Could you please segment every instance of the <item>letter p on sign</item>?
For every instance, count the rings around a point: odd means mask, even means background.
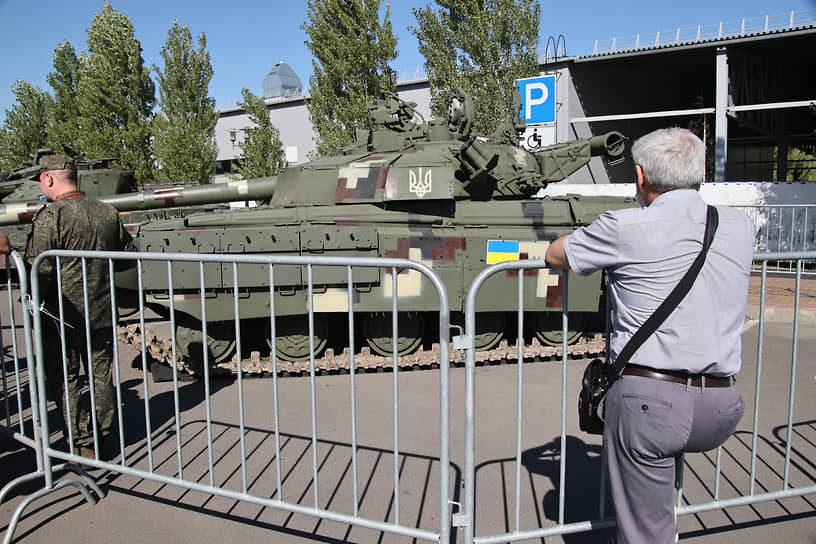
[[[543,104],[547,101],[549,94],[547,86],[539,82],[531,83],[525,86],[525,94],[524,98],[525,108],[525,118],[532,118],[533,105],[539,105]],[[537,98],[533,96],[537,94]]]
[[[522,96],[522,115],[528,125],[532,124],[555,123],[555,76],[552,75],[530,78],[520,79],[516,81]]]

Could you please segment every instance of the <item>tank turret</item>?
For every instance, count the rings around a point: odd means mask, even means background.
[[[617,132],[540,148],[532,152],[522,149],[514,137],[480,137],[472,135],[473,111],[469,95],[456,88],[451,94],[448,116],[444,121],[418,122],[414,105],[401,100],[392,94],[369,108],[370,128],[356,131],[354,144],[346,148],[341,156],[327,157],[287,171],[279,180],[279,189],[271,203],[278,205],[334,205],[379,202],[384,203],[439,200],[472,200],[481,201],[530,197],[549,183],[563,180],[589,162],[592,156],[602,156],[613,162],[620,159],[625,148],[625,137]],[[318,175],[327,170],[336,171],[336,180]]]

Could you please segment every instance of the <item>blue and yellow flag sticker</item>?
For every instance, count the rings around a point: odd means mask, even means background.
[[[520,245],[519,241],[496,240],[488,240],[487,245],[487,249],[486,260],[487,264],[494,264],[507,261],[518,260],[520,255]]]

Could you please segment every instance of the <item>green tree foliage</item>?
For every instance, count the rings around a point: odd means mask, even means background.
[[[77,85],[79,69],[79,62],[74,47],[67,41],[63,41],[54,52],[53,71],[47,76],[47,80],[54,93],[54,105],[52,119],[52,128],[48,135],[48,146],[59,151],[63,143],[70,144],[76,143],[78,139],[79,114],[77,104]]]
[[[202,33],[198,39],[198,49],[194,47],[192,36],[187,25],[180,27],[176,20],[169,32],[161,54],[164,60],[164,70],[155,67],[159,84],[159,102],[161,111],[153,120],[153,151],[159,167],[156,173],[157,180],[176,182],[192,180],[208,184],[212,178],[217,151],[213,134],[218,117],[215,107],[215,100],[208,95],[209,84],[213,74],[209,54],[206,50],[206,36]]]
[[[390,9],[386,3],[382,24],[379,18],[380,0],[308,0],[307,21],[303,26],[309,39],[306,43],[313,55],[313,73],[310,78],[311,98],[308,104],[309,116],[317,137],[316,150],[319,155],[335,153],[352,141],[355,128],[365,127],[368,120],[366,107],[370,98],[378,98],[385,92],[395,90],[395,73],[387,63],[396,58],[396,41],[390,21]]]
[[[40,88],[18,78],[16,83],[11,87],[17,102],[8,110],[0,133],[0,169],[10,169],[18,167],[24,162],[31,160],[31,154],[39,148],[46,146],[50,127],[50,117],[54,102],[50,94]]]
[[[787,166],[786,181],[816,181],[816,146],[805,144],[800,146],[787,148]],[[775,148],[776,156],[786,148]],[[780,181],[778,173],[773,177]],[[778,164],[777,160],[774,164]]]
[[[4,127],[0,127],[0,172],[4,169],[11,169],[11,166],[6,166],[6,153],[8,153],[8,143],[10,134]]]
[[[279,131],[272,123],[264,99],[252,93],[246,87],[242,91],[243,100],[238,104],[248,115],[254,126],[244,127],[245,139],[238,145],[242,152],[242,158],[235,168],[236,172],[246,179],[250,179],[274,175],[287,166]]]
[[[472,95],[475,105],[477,131],[483,134],[491,134],[500,124],[512,122],[512,96],[515,79],[538,75],[537,51],[540,16],[539,2],[532,0],[436,0],[437,8],[430,6],[412,9],[419,26],[409,28],[419,41],[419,51],[423,54],[432,94],[432,110],[437,117],[445,113],[444,93],[451,87],[460,86]]]
[[[88,51],[81,54],[77,92],[77,102],[80,115],[79,146],[89,157],[118,157],[124,167],[133,168],[141,181],[152,179],[152,160],[150,146],[150,125],[155,97],[155,87],[144,64],[140,43],[135,37],[133,27],[128,17],[117,11],[106,1],[101,12],[93,16],[87,39]]]

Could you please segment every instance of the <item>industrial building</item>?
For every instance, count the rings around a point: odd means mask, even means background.
[[[606,44],[597,44],[591,56],[564,56],[563,39],[549,41],[535,86],[545,94],[530,92],[527,99],[551,111],[551,118],[537,116],[527,107],[528,130],[523,139],[524,145],[546,145],[618,130],[632,140],[658,127],[675,126],[689,127],[705,138],[710,154],[707,181],[785,181],[816,180],[816,164],[812,155],[816,141],[816,77],[811,69],[816,63],[816,9],[780,17],[744,20],[737,29],[719,24],[612,40]],[[272,121],[279,130],[287,158],[292,165],[308,161],[315,146],[301,81],[286,63],[276,64],[262,85]],[[216,129],[218,151],[217,174],[229,173],[232,160],[240,157],[240,143],[249,120],[241,108],[222,109]],[[570,184],[598,184],[633,181],[631,160],[610,168],[594,158],[592,164],[569,177]],[[429,86],[426,78],[398,81],[397,92],[405,100],[417,103],[417,111],[429,118]]]

